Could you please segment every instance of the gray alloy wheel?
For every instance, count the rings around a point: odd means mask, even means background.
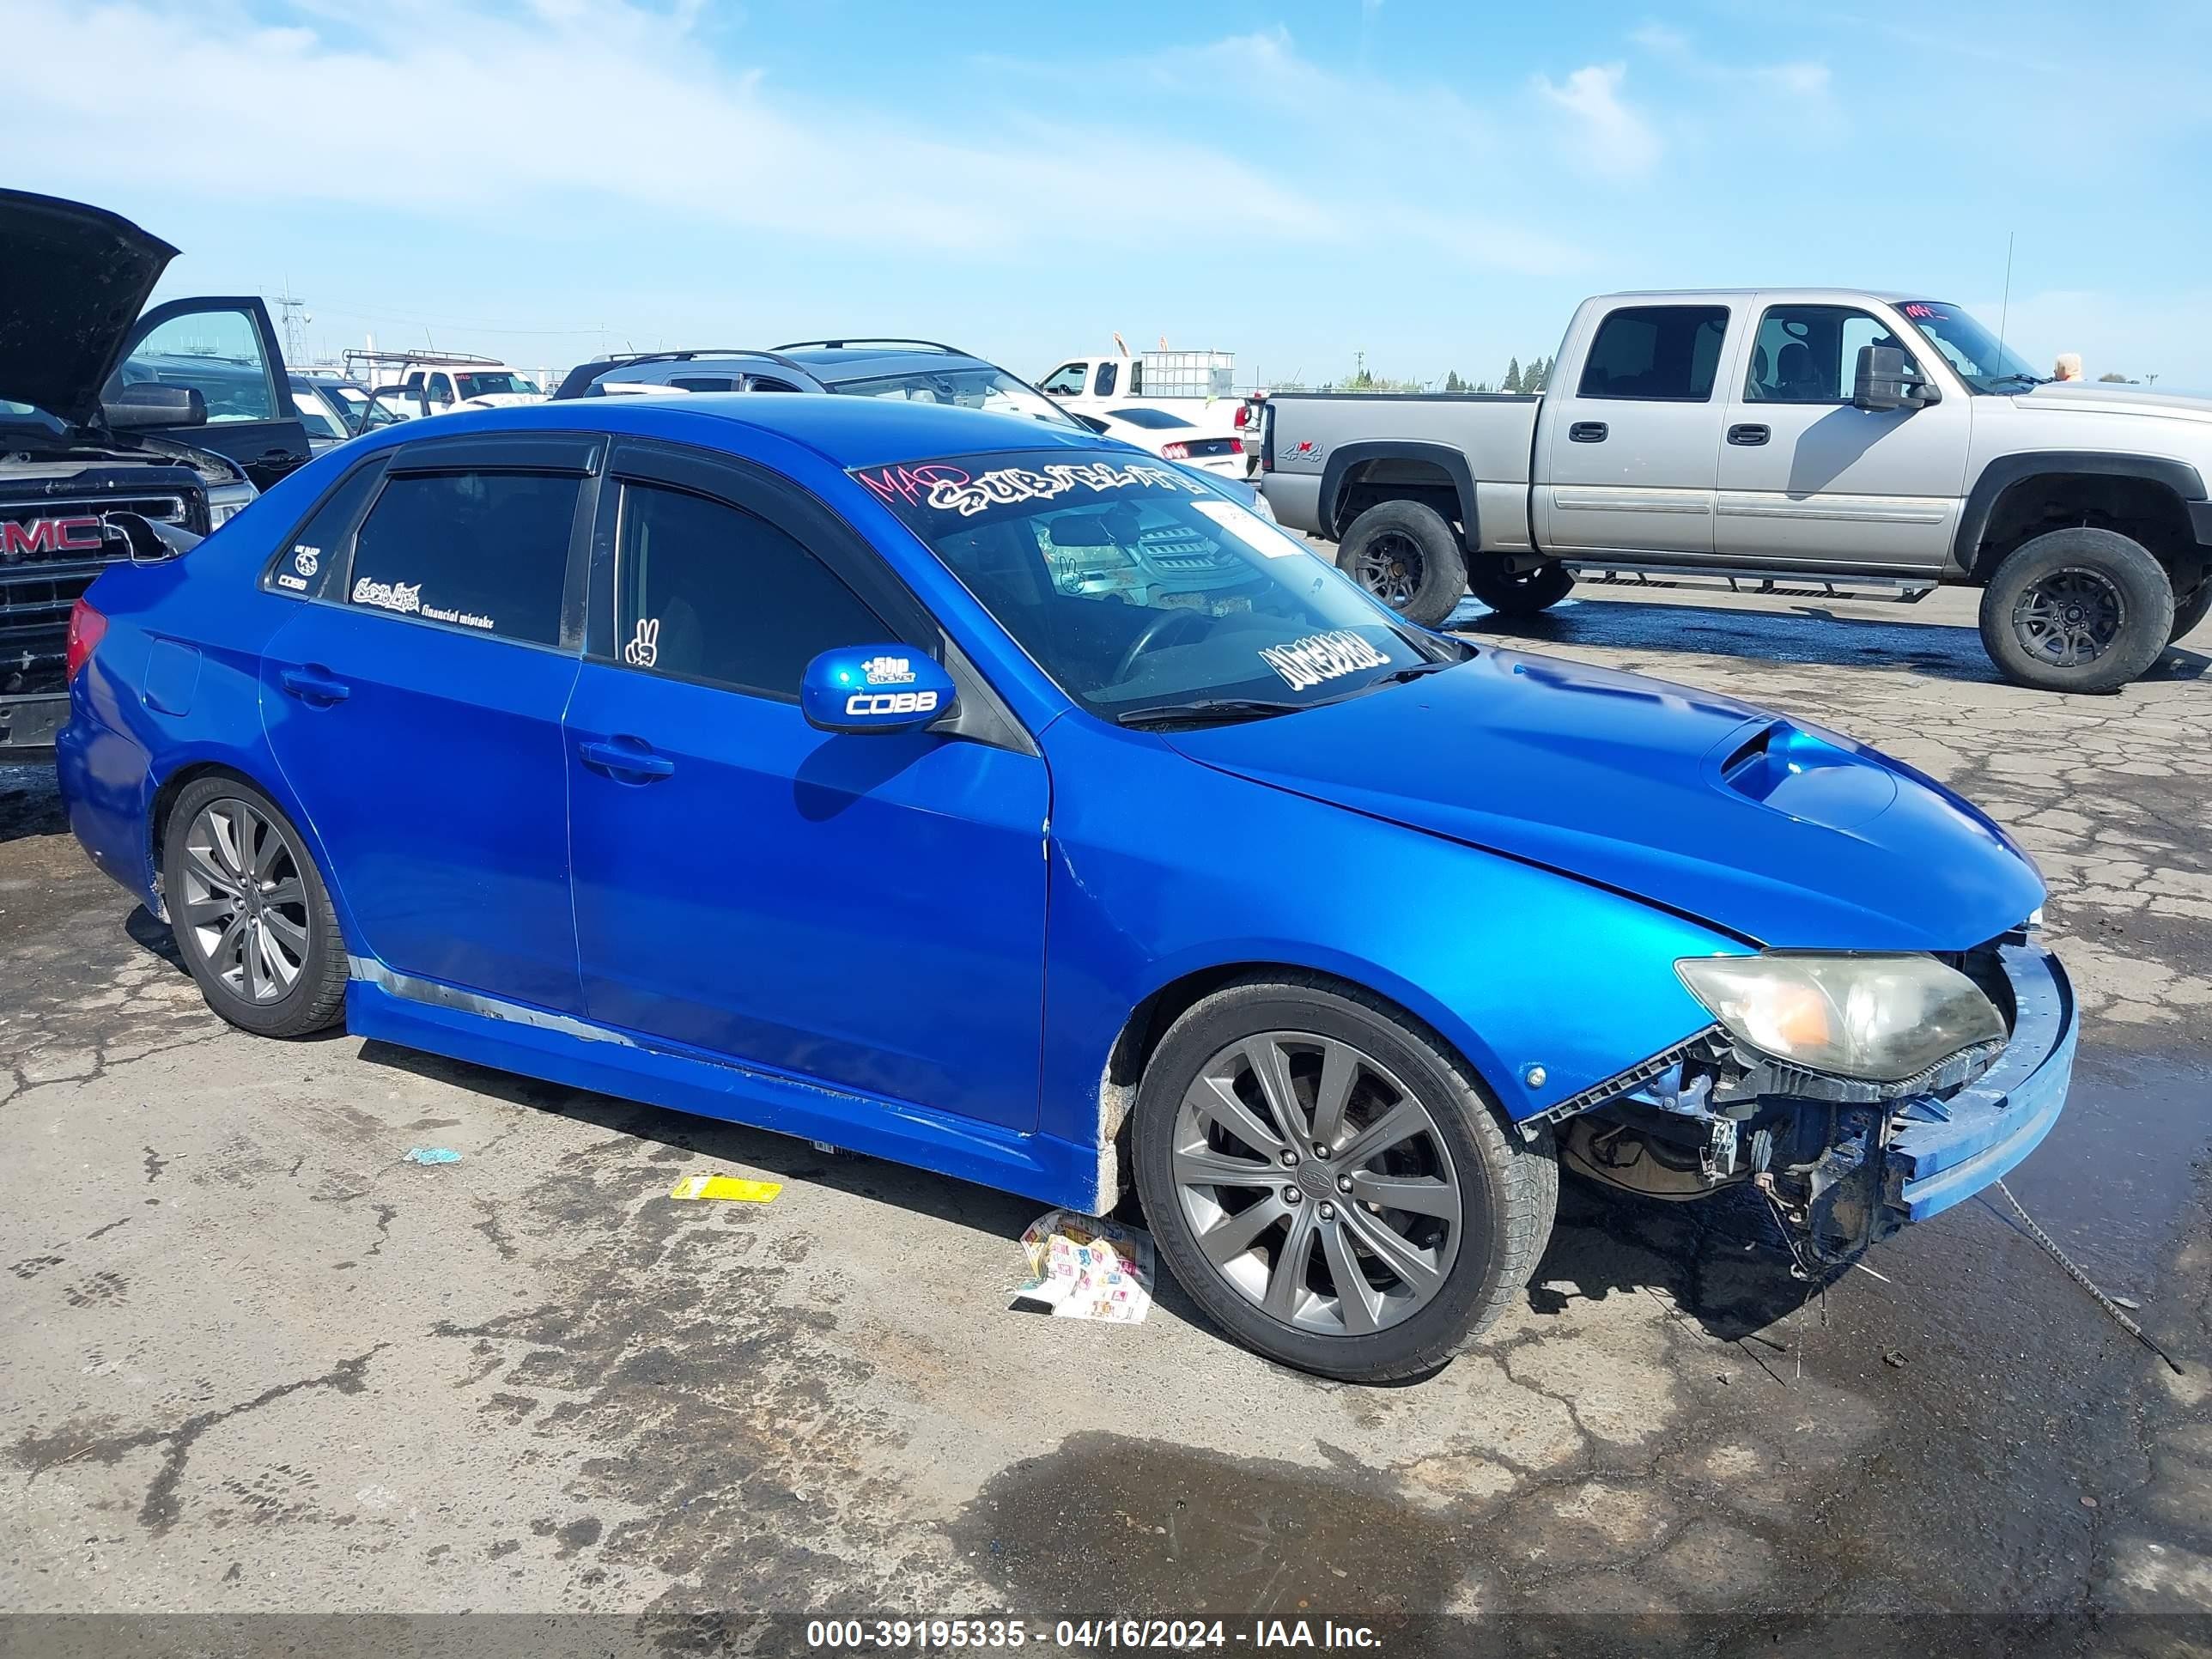
[[[243,1002],[271,1006],[289,995],[315,957],[314,920],[299,858],[284,830],[253,805],[238,798],[220,798],[206,803],[191,818],[184,836],[185,860],[179,872],[176,908],[179,927],[189,928],[208,971]]]
[[[2128,537],[2100,526],[2079,526],[2044,532],[2007,553],[1990,575],[1980,604],[1980,630],[1985,648],[1999,671],[2014,682],[2042,690],[2091,693],[2113,691],[2146,672],[2160,657],[2172,634],[2177,605],[2171,576],[2146,547]]]
[[[1347,572],[1364,588],[1384,604],[1402,613],[1411,605],[1420,585],[1423,561],[1422,551],[1409,535],[1402,531],[1388,531],[1370,538],[1359,549]]]
[[[2126,597],[2103,572],[2072,564],[2050,573],[2021,591],[2013,608],[2011,623],[2022,650],[2035,660],[2056,668],[2084,668],[2106,654],[2121,635],[2128,617]]]
[[[1187,1090],[1175,1118],[1171,1168],[1182,1213],[1213,1271],[1268,1316],[1317,1335],[1367,1335],[1397,1324],[1429,1305],[1450,1274],[1461,1242],[1461,1190],[1448,1144],[1425,1105],[1379,1060],[1345,1041],[1313,1033],[1279,1030],[1242,1039],[1216,1052]]]

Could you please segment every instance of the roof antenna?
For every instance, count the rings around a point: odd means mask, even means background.
[[[2009,289],[2013,264],[2015,232],[2008,231],[2008,249],[1998,340],[2001,362],[2004,354],[2004,343],[2008,320]]]

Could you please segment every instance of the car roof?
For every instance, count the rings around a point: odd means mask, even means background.
[[[823,380],[835,384],[855,380],[906,374],[994,368],[997,366],[966,353],[945,349],[918,349],[903,345],[805,348],[781,354],[809,368]]]
[[[434,441],[466,433],[562,430],[628,434],[744,452],[738,431],[748,429],[803,445],[841,469],[959,455],[1057,449],[1091,451],[1104,448],[1152,460],[1148,453],[1078,427],[1062,427],[1030,417],[899,398],[754,392],[690,394],[678,398],[601,398],[449,416],[388,428],[388,444]],[[409,424],[432,425],[433,431],[407,431]]]
[[[1624,290],[1595,296],[1602,301],[1638,300],[1690,301],[1762,298],[1775,302],[1832,303],[1838,299],[1863,298],[1893,304],[1930,300],[1925,291],[1900,291],[1844,287],[1796,287],[1765,288],[1743,287],[1726,289]]]

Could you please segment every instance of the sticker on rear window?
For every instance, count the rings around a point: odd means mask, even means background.
[[[1267,557],[1286,557],[1304,555],[1310,550],[1256,514],[1231,502],[1200,500],[1190,504],[1194,509]]]
[[[940,463],[884,467],[854,474],[887,505],[925,505],[933,510],[970,517],[995,506],[1053,498],[1078,491],[1101,494],[1135,489],[1170,489],[1202,495],[1208,486],[1171,468],[1139,464],[1122,465],[1103,463],[1048,463],[1037,467],[1005,467],[971,474],[961,467]]]
[[[1285,645],[1260,648],[1259,656],[1293,690],[1301,690],[1364,670],[1388,666],[1390,659],[1352,630],[1334,630],[1310,635]]]
[[[422,609],[420,595],[422,584],[386,583],[362,577],[356,581],[351,592],[351,602],[405,614],[419,613]]]

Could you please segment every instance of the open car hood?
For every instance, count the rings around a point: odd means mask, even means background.
[[[2022,923],[2044,899],[2035,867],[1990,819],[1931,780],[1851,740],[1701,690],[1545,657],[1487,649],[1474,659],[1410,682],[1287,716],[1172,733],[1169,740],[1190,759],[1264,783],[1598,883],[1765,945],[1806,949],[1947,951],[1973,948]],[[1480,917],[1468,917],[1470,941],[1482,938]]]
[[[27,403],[77,426],[90,425],[98,414],[101,388],[116,366],[152,289],[178,250],[115,214],[78,203],[12,190],[0,190],[0,246],[9,275],[7,304],[0,308],[0,398]]]

